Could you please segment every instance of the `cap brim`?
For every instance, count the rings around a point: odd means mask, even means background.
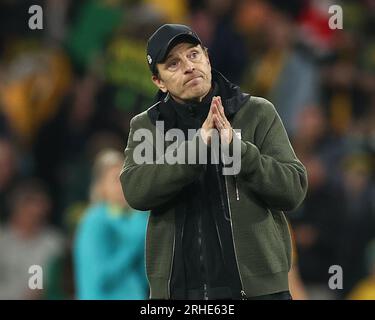
[[[196,44],[201,44],[200,40],[194,36],[186,33],[182,33],[175,36],[169,41],[167,45],[164,49],[160,51],[159,55],[156,60],[156,63],[163,63],[167,57],[167,55],[172,48],[179,43],[184,42]]]

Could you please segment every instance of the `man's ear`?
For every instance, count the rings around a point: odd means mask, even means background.
[[[166,93],[167,91],[167,89],[165,85],[164,86],[164,81],[159,78],[158,76],[154,75],[152,75],[151,79],[156,86],[163,92]]]

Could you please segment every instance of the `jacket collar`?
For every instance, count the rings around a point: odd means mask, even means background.
[[[218,87],[218,94],[221,96],[226,117],[231,120],[233,117],[250,97],[250,95],[242,92],[238,86],[232,83],[216,70],[212,68],[212,81],[216,83]],[[159,90],[155,97],[155,103],[146,111],[152,123],[155,125],[157,120],[158,121],[164,120],[164,126],[166,131],[176,126],[176,113],[175,108],[171,108],[168,102],[170,98],[169,93],[164,93]]]

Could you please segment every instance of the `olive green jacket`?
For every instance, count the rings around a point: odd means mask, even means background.
[[[225,176],[226,194],[230,210],[234,246],[243,292],[248,297],[264,295],[288,290],[288,272],[291,266],[291,240],[287,222],[284,213],[298,207],[304,199],[307,189],[307,177],[305,168],[297,158],[290,143],[282,122],[273,105],[265,99],[251,96],[239,109],[230,121],[233,129],[241,129],[242,138],[234,134],[232,139],[241,139],[241,170],[237,176]],[[205,169],[206,164],[135,164],[133,157],[134,149],[140,142],[134,141],[134,134],[137,129],[144,128],[151,130],[153,139],[156,133],[156,126],[151,122],[148,112],[153,108],[157,108],[157,104],[137,115],[131,121],[128,142],[125,152],[125,161],[120,177],[125,197],[131,207],[140,210],[151,210],[147,228],[146,245],[146,267],[150,288],[150,299],[170,299],[170,282],[172,270],[175,239],[175,225],[176,203],[182,188],[196,179]],[[179,147],[189,151],[196,150],[196,144],[201,138],[199,131],[192,139],[182,142]]]

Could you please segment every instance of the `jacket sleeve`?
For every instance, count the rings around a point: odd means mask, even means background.
[[[131,121],[130,126],[130,131],[127,146],[125,150],[125,158],[123,167],[120,176],[121,183],[125,197],[130,206],[138,210],[150,210],[156,207],[164,204],[178,194],[183,187],[194,181],[205,168],[205,164],[198,164],[197,158],[194,164],[188,164],[187,155],[194,154],[198,157],[199,153],[199,148],[203,142],[199,130],[191,140],[183,141],[178,147],[176,152],[178,159],[177,163],[173,164],[151,162],[153,163],[137,164],[134,160],[134,151],[136,147],[140,142],[134,140],[134,134],[136,130],[141,128],[139,116],[135,116]],[[168,158],[168,154],[175,151],[168,151],[163,154],[164,158]],[[149,141],[151,149],[153,148],[151,140]],[[182,148],[186,152],[181,152]]]
[[[262,199],[269,208],[285,211],[289,211],[298,207],[305,197],[307,190],[307,177],[306,170],[302,163],[298,160],[288,138],[286,131],[278,114],[273,105],[268,101],[264,99],[260,99],[260,114],[256,131],[256,145],[248,141],[240,141],[241,147],[241,169],[239,175],[242,183],[252,192]],[[233,139],[239,139],[234,133]]]

